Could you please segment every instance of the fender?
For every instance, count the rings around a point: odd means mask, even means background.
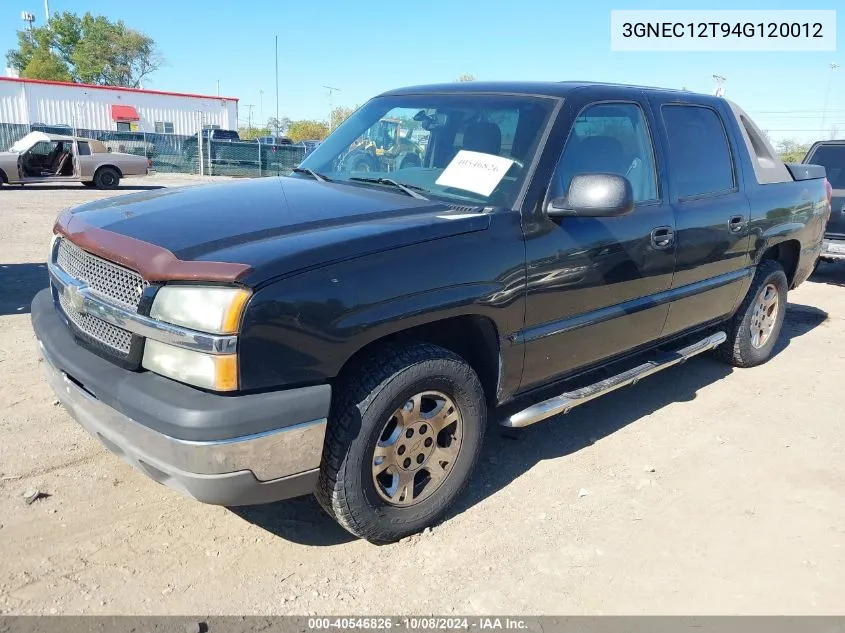
[[[503,365],[502,375],[521,376],[523,346],[512,342],[511,335],[523,326],[525,270],[524,249],[518,212],[491,213],[488,229],[443,237],[306,270],[259,288],[251,299],[243,319],[239,346],[242,388],[249,390],[328,382],[335,377],[350,358],[372,342],[418,327],[458,317],[481,317],[491,321],[498,335]]]

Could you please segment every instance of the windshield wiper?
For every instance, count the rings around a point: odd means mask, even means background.
[[[305,174],[310,176],[319,182],[331,182],[331,179],[316,172],[309,168],[294,167],[292,171],[295,173]]]
[[[348,180],[352,181],[370,183],[389,185],[399,189],[409,196],[422,200],[429,200],[425,197],[416,191],[427,191],[423,188],[415,185],[404,184],[388,178],[373,178],[351,177]]]

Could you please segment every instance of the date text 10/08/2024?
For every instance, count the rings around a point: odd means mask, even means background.
[[[393,629],[410,631],[455,629],[460,630],[524,630],[528,628],[527,623],[524,619],[504,617],[479,617],[475,618],[455,617],[415,617],[325,618],[316,617],[308,619],[308,629],[313,630],[329,630],[333,629],[346,630],[389,630]]]

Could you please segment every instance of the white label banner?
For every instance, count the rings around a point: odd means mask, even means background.
[[[611,51],[836,51],[836,10],[611,10]]]
[[[495,155],[465,150],[461,150],[455,156],[436,181],[435,184],[446,187],[452,187],[472,192],[485,196],[489,196],[504,177],[514,161],[510,159]]]

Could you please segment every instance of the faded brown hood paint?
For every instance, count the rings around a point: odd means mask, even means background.
[[[160,246],[87,224],[81,216],[65,209],[58,217],[54,226],[54,233],[62,235],[81,248],[87,251],[136,271],[147,281],[198,280],[220,282],[236,282],[248,273],[251,269],[250,265],[236,263],[205,261],[187,261],[178,259],[172,252]]]

